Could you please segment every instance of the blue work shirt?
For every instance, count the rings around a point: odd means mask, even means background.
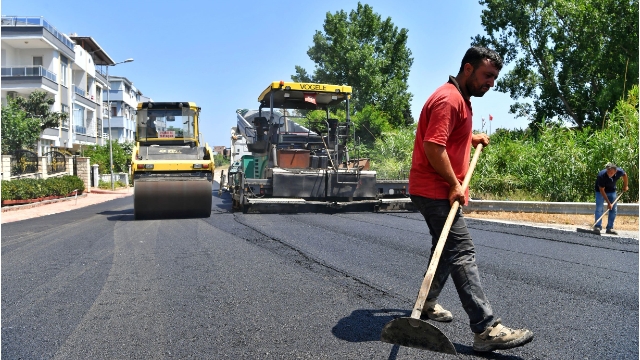
[[[606,168],[598,173],[595,185],[595,191],[600,193],[600,187],[604,187],[605,193],[611,193],[616,192],[616,184],[617,180],[626,174],[624,170],[619,167],[613,177],[608,177]]]

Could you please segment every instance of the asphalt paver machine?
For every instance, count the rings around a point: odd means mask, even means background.
[[[231,164],[228,173],[227,187],[232,197],[234,210],[246,212],[289,212],[355,210],[402,210],[412,207],[406,193],[407,181],[377,182],[376,172],[369,169],[369,159],[362,159],[354,155],[353,144],[353,125],[350,119],[349,101],[352,90],[351,86],[278,81],[272,83],[258,96],[259,110],[237,110],[237,125],[233,130],[233,136],[245,138],[247,152]],[[331,110],[343,105],[347,115],[344,121],[332,118]],[[324,115],[322,119],[306,116],[309,110],[322,110]]]

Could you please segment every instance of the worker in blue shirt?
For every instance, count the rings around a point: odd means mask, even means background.
[[[623,192],[628,191],[628,177],[626,173],[622,168],[618,168],[614,163],[610,162],[606,164],[605,168],[598,173],[595,185],[595,195],[596,201],[595,218],[597,222],[594,226],[594,230],[602,231],[602,222],[600,218],[604,212],[604,203],[606,202],[609,210],[608,217],[608,222],[606,228],[606,233],[617,235],[617,233],[613,228],[617,212],[617,203],[613,204],[617,196],[616,191],[616,184],[618,179],[622,178],[624,183]]]

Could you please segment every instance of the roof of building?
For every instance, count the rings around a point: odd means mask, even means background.
[[[113,65],[116,63],[109,56],[92,37],[80,36],[70,36],[70,38],[92,55],[95,65]]]

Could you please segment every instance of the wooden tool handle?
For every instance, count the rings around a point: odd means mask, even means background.
[[[607,209],[595,222],[592,227],[593,227],[611,210]],[[624,190],[615,200],[612,204],[612,206],[615,205],[620,198],[624,193]]]
[[[421,286],[411,317],[416,319],[420,318],[433,278],[439,262],[439,260],[455,216],[459,208],[460,204],[457,199],[453,204],[450,210],[442,231],[433,254],[428,268]],[[463,181],[462,185],[463,193],[467,188],[483,147],[483,144],[478,144],[466,175]]]

